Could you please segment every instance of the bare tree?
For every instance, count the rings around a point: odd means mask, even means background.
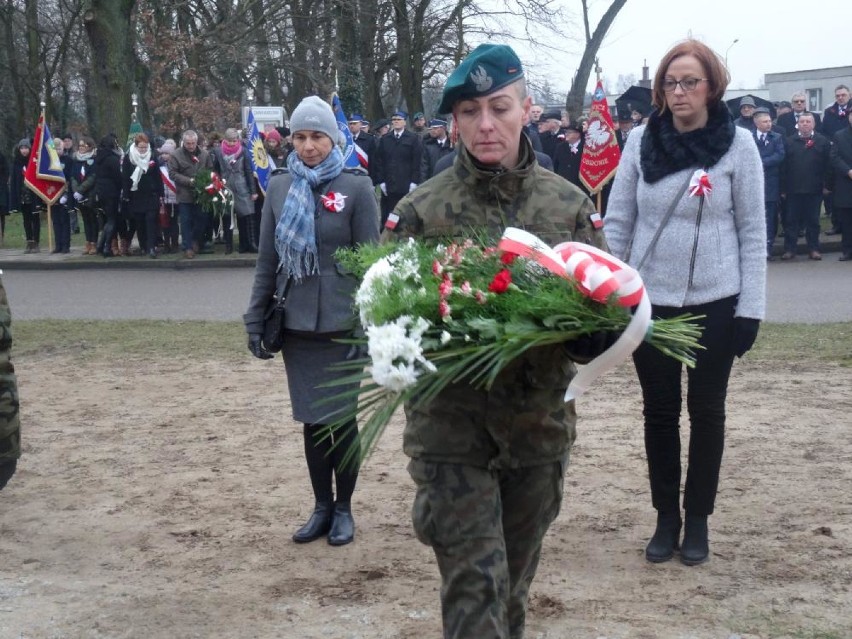
[[[612,0],[593,33],[590,28],[589,5],[588,0],[581,0],[585,37],[585,48],[571,87],[566,99],[566,109],[573,120],[581,115],[589,78],[599,50],[608,31],[627,0]]]

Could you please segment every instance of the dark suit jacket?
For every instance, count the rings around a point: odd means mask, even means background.
[[[778,202],[780,195],[780,169],[785,157],[785,150],[784,139],[780,134],[770,131],[767,135],[765,142],[761,143],[758,138],[759,132],[754,132],[754,138],[758,148],[763,166],[765,193],[764,198],[766,202]]]
[[[791,136],[797,134],[797,129],[796,127],[797,119],[792,111],[787,113],[783,114],[777,118],[777,124],[782,127],[783,127],[786,132],[787,136]],[[815,123],[815,127],[814,131],[821,134],[822,122],[821,116],[818,113],[814,113]]]
[[[377,163],[372,177],[375,184],[386,183],[387,194],[407,194],[411,183],[419,184],[421,180],[420,171],[421,167],[422,139],[420,135],[405,130],[398,139],[392,130],[378,141],[378,150],[374,153]]]
[[[822,128],[821,133],[833,141],[837,133],[849,128],[848,119],[848,115],[852,107],[852,101],[846,105],[846,115],[843,116],[839,115],[838,106],[836,102],[824,110]]]
[[[554,152],[554,172],[563,177],[576,186],[587,192],[579,178],[579,174],[584,145],[583,139],[581,138],[576,153],[572,153],[571,146],[567,141],[563,141],[558,144]]]
[[[424,142],[421,163],[421,181],[425,181],[436,175],[436,166],[439,160],[453,151],[448,137],[442,146],[437,140],[430,137]]]
[[[830,142],[822,135],[816,133],[808,140],[802,138],[797,135],[787,137],[785,141],[785,160],[782,171],[782,192],[786,194],[822,194],[822,190],[828,185],[830,176]],[[814,143],[808,147],[809,140]]]
[[[843,208],[852,208],[852,180],[849,176],[849,172],[852,168],[852,127],[848,126],[845,130],[839,132],[835,135],[832,150],[832,159],[834,194],[834,205]]]

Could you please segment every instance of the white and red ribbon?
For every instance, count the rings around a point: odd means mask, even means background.
[[[348,196],[335,192],[330,191],[325,195],[321,196],[322,203],[325,208],[331,212],[341,212],[344,208],[345,204],[345,200]]]
[[[578,242],[566,242],[551,248],[534,235],[520,229],[510,227],[506,229],[497,247],[501,250],[514,253],[533,260],[551,272],[575,281],[580,291],[595,301],[605,303],[613,294],[620,306],[636,308],[628,325],[617,341],[606,351],[583,367],[570,383],[565,395],[566,402],[577,398],[590,388],[596,379],[625,360],[644,340],[652,324],[650,301],[639,273],[628,265],[609,254],[590,245]]]
[[[693,174],[690,180],[689,187],[689,194],[696,197],[704,195],[707,200],[712,192],[712,185],[708,173],[702,169],[697,169]]]

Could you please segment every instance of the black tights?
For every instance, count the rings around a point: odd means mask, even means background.
[[[670,318],[687,312],[706,316],[700,323],[704,330],[699,342],[705,349],[696,351],[696,368],[688,369],[686,401],[690,422],[688,462],[684,494],[684,509],[688,514],[709,515],[713,513],[724,446],[727,386],[734,358],[732,334],[737,297],[730,297],[705,304],[680,308],[653,306],[653,318]],[[683,365],[644,342],[634,353],[633,357],[644,398],[645,440],[653,507],[664,514],[678,512],[681,474],[681,457],[680,422],[682,399],[681,378]]]
[[[333,436],[317,442],[317,435],[325,425],[319,424],[303,424],[305,455],[311,482],[316,501],[329,503],[335,500],[332,488],[332,477],[336,482],[337,502],[350,503],[358,475],[358,461],[357,454],[354,461],[350,461],[343,467],[342,459],[351,446],[357,442],[357,428],[354,421],[337,430]]]

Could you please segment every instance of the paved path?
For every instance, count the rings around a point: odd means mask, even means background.
[[[158,319],[239,321],[248,301],[254,270],[245,266],[245,262],[235,262],[229,267],[221,267],[222,260],[210,264],[208,268],[196,267],[181,269],[155,267],[139,257],[142,262],[137,269],[36,270],[15,268],[14,264],[5,263],[3,279],[9,296],[14,319]],[[772,262],[768,266],[767,299],[767,319],[772,322],[789,323],[816,323],[852,321],[852,262],[837,262],[838,254],[826,254],[823,262],[814,262],[801,257],[791,263]]]

